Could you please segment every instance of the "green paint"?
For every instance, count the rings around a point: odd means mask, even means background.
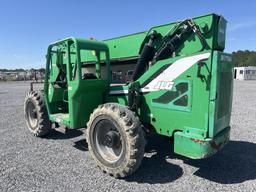
[[[156,76],[152,76],[164,68],[172,67],[183,59],[194,58],[203,55],[210,55],[201,64],[200,78],[198,75],[199,63],[192,65],[171,80],[173,85],[171,89],[162,89],[170,82],[161,82],[155,86],[161,87],[156,91],[143,92],[138,98],[140,103],[137,113],[142,123],[152,125],[157,133],[163,135],[174,138],[174,148],[176,153],[193,158],[203,158],[216,152],[228,141],[230,129],[230,120],[232,100],[232,59],[230,55],[224,53],[226,22],[223,18],[212,14],[194,18],[194,22],[200,29],[207,45],[203,51],[199,38],[195,35],[190,35],[176,51],[176,55],[157,62],[152,66],[135,82],[129,85],[120,85],[114,86],[110,85],[110,63],[115,60],[120,60],[139,57],[139,52],[154,29],[164,37],[178,23],[172,23],[154,27],[147,31],[139,33],[111,39],[100,42],[95,40],[88,40],[73,38],[68,38],[51,44],[48,49],[44,92],[49,116],[51,121],[60,123],[72,128],[78,128],[85,127],[90,115],[98,105],[109,102],[115,102],[127,106],[128,98],[127,92],[129,86],[133,86],[139,90],[143,90]],[[88,66],[90,62],[95,69],[95,79],[82,79],[83,66]],[[66,76],[66,86],[61,86],[58,82],[63,71]],[[179,67],[176,72],[183,68],[184,63],[179,63]],[[153,46],[157,48],[161,39]],[[103,69],[107,74],[102,76]]]

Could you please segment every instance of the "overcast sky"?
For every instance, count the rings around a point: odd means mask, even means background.
[[[142,31],[146,30],[155,25],[159,25],[172,22],[190,17],[200,16],[209,13],[214,13],[222,15],[228,20],[228,24],[226,48],[225,52],[231,52],[239,49],[243,50],[247,49],[252,50],[256,49],[256,0],[163,0],[152,1],[148,0],[124,0],[104,0],[100,1],[94,0],[41,0],[1,0],[0,7],[0,68],[35,68],[44,67],[45,63],[45,56],[47,45],[55,40],[71,36],[86,38],[93,37],[99,40]]]

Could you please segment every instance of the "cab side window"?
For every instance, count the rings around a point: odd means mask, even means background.
[[[80,50],[81,64],[81,77],[83,80],[90,79],[105,79],[107,76],[107,74],[105,74],[107,70],[105,69],[106,65],[106,53],[93,50]]]

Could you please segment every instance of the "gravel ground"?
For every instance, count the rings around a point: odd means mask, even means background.
[[[117,180],[101,172],[95,167],[94,162],[90,159],[83,133],[83,130],[72,130],[65,134],[58,132],[54,132],[51,136],[42,139],[33,137],[28,131],[24,122],[23,113],[23,100],[26,93],[29,88],[29,84],[22,82],[0,83],[0,191],[141,191],[234,191],[256,191],[256,104],[255,100],[256,94],[256,81],[251,81],[245,82],[235,81],[234,88],[234,94],[232,118],[232,126],[231,141],[226,145],[222,151],[210,158],[202,160],[192,160],[173,154],[169,143],[165,140],[154,139],[147,149],[148,152],[143,161],[141,168],[133,175],[124,180]]]

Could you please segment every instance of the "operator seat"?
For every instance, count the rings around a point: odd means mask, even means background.
[[[84,73],[82,77],[83,80],[88,79],[97,79],[96,75],[93,73]]]

